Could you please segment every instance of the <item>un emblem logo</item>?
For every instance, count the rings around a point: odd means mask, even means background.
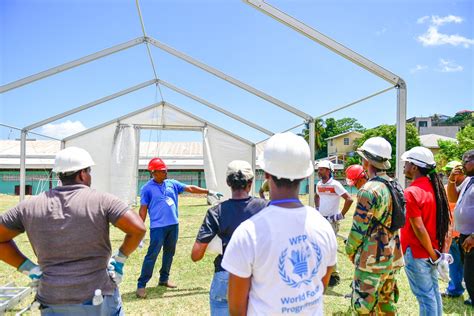
[[[303,284],[310,284],[315,276],[316,276],[320,266],[322,258],[321,249],[315,242],[305,242],[308,236],[304,235],[293,238],[290,238],[290,247],[285,248],[282,252],[279,258],[278,268],[280,277],[284,283],[293,288],[298,288]],[[314,257],[314,261],[310,259]]]

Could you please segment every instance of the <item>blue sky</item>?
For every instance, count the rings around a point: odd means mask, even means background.
[[[303,111],[315,116],[388,87],[387,83],[238,0],[140,0],[141,8],[148,35],[261,90]],[[474,109],[474,1],[409,0],[391,1],[292,0],[268,2],[400,76],[408,83],[408,117],[438,113],[452,115],[461,109]],[[5,0],[0,2],[0,85],[5,84],[143,35],[134,1],[114,0]],[[144,44],[0,95],[0,123],[22,127],[153,78],[153,74]],[[301,119],[153,47],[151,48],[159,77],[275,132],[281,131],[301,123]],[[96,125],[162,100],[154,87],[149,87],[62,120],[34,131],[59,136]],[[392,91],[337,113],[333,117],[355,117],[366,127],[395,123],[396,91]],[[263,140],[266,136],[163,87],[164,99],[252,141]],[[146,137],[173,141],[200,140],[197,133],[165,132]],[[0,127],[0,138],[18,137],[18,133]]]

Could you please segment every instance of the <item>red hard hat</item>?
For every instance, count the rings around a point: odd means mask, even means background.
[[[345,172],[346,176],[346,180],[347,184],[353,186],[358,179],[365,178],[366,174],[361,165],[352,165],[347,168]]]
[[[164,171],[162,170],[166,171],[167,169],[167,167],[163,160],[159,158],[155,158],[151,159],[148,165],[148,170],[151,171],[157,171],[155,170]]]

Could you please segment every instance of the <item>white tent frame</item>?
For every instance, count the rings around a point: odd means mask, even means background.
[[[162,80],[157,77],[149,45],[150,44],[211,74],[261,98],[274,105],[302,118],[309,127],[309,142],[313,164],[315,151],[314,144],[315,121],[314,117],[235,78],[222,72],[146,35],[140,9],[137,1],[137,6],[139,13],[144,36],[131,40],[35,74],[0,86],[0,93],[6,92],[59,73],[107,56],[143,43],[146,45],[155,76],[155,79],[140,84],[43,120],[27,126],[21,130],[20,165],[20,200],[24,200],[25,192],[26,162],[26,137],[29,132],[34,129],[67,116],[98,105],[102,103],[151,85],[156,84],[158,88],[160,83],[169,88],[247,125],[269,135],[273,133],[211,103],[193,95]],[[392,84],[390,88],[377,92],[367,97],[335,109],[325,114],[329,114],[363,101],[394,88],[398,88],[397,99],[397,153],[396,174],[403,185],[404,177],[401,166],[400,154],[404,151],[406,142],[405,128],[406,112],[406,84],[401,78],[353,51],[286,14],[260,0],[244,0],[244,1],[313,40]],[[309,204],[314,206],[314,185],[309,185]],[[314,172],[310,177],[310,184],[314,184]],[[303,123],[289,129],[291,130],[305,123]]]
[[[317,119],[358,103],[395,88],[397,89],[397,106],[396,129],[396,163],[395,174],[403,187],[405,184],[405,176],[403,172],[403,162],[400,158],[402,153],[406,150],[406,120],[407,98],[407,87],[405,81],[400,77],[336,41],[312,28],[275,7],[268,4],[263,0],[243,0],[243,2],[253,7],[274,19],[291,28],[319,44],[386,81],[393,86],[375,93],[367,97],[350,103],[344,106],[335,109],[317,117]],[[310,125],[310,133],[314,133],[311,129]]]
[[[155,46],[175,56],[224,80],[261,98],[279,107],[305,119],[310,124],[315,121],[310,115],[295,108],[255,88],[193,58],[152,38],[146,37],[141,37],[112,47],[67,63],[54,67],[44,71],[7,84],[0,87],[0,93],[6,92],[67,70],[143,43],[151,43]],[[257,125],[248,121],[205,100],[193,95],[188,92],[160,79],[153,79],[120,91],[59,114],[29,125],[23,128],[21,132],[20,161],[20,200],[24,200],[25,190],[26,166],[26,137],[29,131],[73,114],[96,106],[100,104],[146,87],[155,84],[159,85],[161,83],[173,90],[197,101],[255,129]],[[258,126],[258,130],[268,135],[272,135],[273,133]],[[314,191],[310,190],[310,196],[309,203],[314,204]],[[314,157],[314,147],[311,155]],[[314,183],[314,175],[312,175],[313,181]]]

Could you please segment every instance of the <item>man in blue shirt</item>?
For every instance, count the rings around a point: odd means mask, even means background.
[[[159,285],[174,288],[177,286],[169,281],[169,275],[178,237],[178,195],[185,191],[190,193],[203,194],[207,194],[218,199],[223,195],[204,188],[192,185],[187,185],[175,180],[167,179],[167,167],[163,161],[159,158],[153,158],[148,165],[148,169],[152,177],[141,190],[141,205],[138,213],[144,222],[148,213],[150,216],[150,244],[142,266],[141,274],[138,280],[136,295],[140,298],[146,298],[146,285],[152,276],[155,263],[162,246],[163,250],[162,266],[160,272]]]

